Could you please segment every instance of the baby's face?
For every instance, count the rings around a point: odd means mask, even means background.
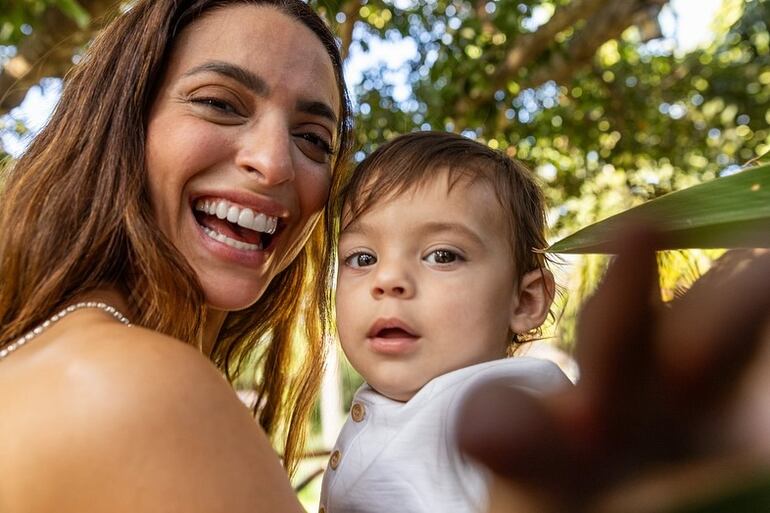
[[[508,230],[497,198],[490,185],[482,181],[457,183],[451,190],[444,174],[424,186],[382,201],[350,223],[343,226],[339,248],[339,270],[337,286],[337,323],[343,349],[352,364],[373,388],[392,399],[406,401],[431,379],[456,369],[505,356],[512,314],[518,302],[515,268],[508,240]]]

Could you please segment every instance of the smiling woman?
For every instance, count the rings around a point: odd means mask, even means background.
[[[323,206],[339,187],[350,144],[350,111],[335,40],[323,22],[300,0],[139,0],[100,35],[69,79],[52,120],[8,173],[0,204],[0,226],[15,226],[0,237],[0,429],[5,435],[0,443],[0,511],[300,511],[265,433],[281,448],[286,469],[294,469],[322,368],[327,309],[329,252]],[[235,379],[249,357],[258,356],[256,425],[220,375]],[[304,332],[301,352],[291,341]],[[35,483],[46,482],[44,494]]]
[[[158,94],[151,107],[147,127],[147,159],[151,199],[158,226],[194,269],[210,306],[225,311],[240,310],[253,304],[263,293],[273,276],[286,267],[301,249],[326,200],[331,180],[329,161],[335,140],[336,117],[340,103],[333,64],[311,30],[273,9],[240,6],[207,18],[199,29],[181,34]],[[243,212],[246,225],[250,213],[264,216],[265,223],[276,224],[275,232],[264,237],[251,228],[237,224]],[[198,202],[218,203],[214,216],[195,208]]]

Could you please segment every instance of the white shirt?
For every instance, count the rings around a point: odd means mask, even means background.
[[[533,358],[517,357],[483,363],[451,372],[431,380],[407,402],[395,401],[381,395],[365,383],[355,394],[350,415],[339,436],[323,478],[320,511],[324,513],[468,513],[484,510],[487,498],[486,474],[483,468],[464,458],[456,446],[454,430],[456,413],[462,396],[473,385],[492,380],[502,380],[508,384],[540,393],[566,386],[571,383],[554,363]]]

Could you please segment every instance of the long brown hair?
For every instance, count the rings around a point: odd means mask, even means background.
[[[340,98],[337,153],[333,162],[333,192],[338,190],[351,145],[351,114],[339,52],[332,34],[323,22],[302,0],[140,0],[115,20],[99,36],[69,76],[54,115],[21,158],[6,171],[0,209],[0,277],[0,347],[8,344],[81,294],[106,286],[116,287],[125,293],[135,317],[132,322],[199,346],[206,314],[204,294],[190,265],[155,226],[150,205],[145,162],[145,132],[148,110],[162,78],[174,40],[183,28],[212,10],[235,4],[267,5],[309,27],[318,37],[333,62]],[[229,314],[210,356],[231,381],[241,374],[250,355],[258,355],[255,414],[273,442],[283,446],[285,467],[292,473],[304,441],[305,426],[320,382],[325,352],[324,336],[328,327],[328,276],[323,267],[328,261],[327,221],[318,223],[306,247],[286,269],[276,276],[258,302],[247,310]],[[301,348],[292,342],[303,332]]]

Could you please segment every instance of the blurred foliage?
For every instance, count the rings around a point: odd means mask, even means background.
[[[534,9],[555,9],[560,2],[487,2],[495,7],[482,22],[471,2],[422,2],[410,9],[396,9],[387,2],[371,2],[360,8],[360,31],[383,38],[413,37],[419,54],[408,66],[412,95],[402,102],[395,98],[393,85],[383,79],[382,69],[372,69],[355,88],[358,103],[358,140],[365,152],[395,134],[420,128],[469,130],[478,138],[532,164],[546,183],[550,203],[557,206],[554,227],[555,233],[563,234],[598,218],[669,191],[716,176],[723,168],[744,162],[770,149],[770,109],[770,56],[768,50],[770,1],[726,2],[721,20],[735,20],[710,47],[683,55],[657,50],[653,44],[641,44],[637,28],[628,29],[620,39],[604,43],[590,65],[559,85],[550,81],[536,88],[520,90],[518,80],[535,73],[532,69],[522,71],[502,89],[467,113],[457,112],[464,98],[478,96],[518,36],[529,32],[525,29]],[[556,38],[568,39],[569,30]]]
[[[24,0],[14,2],[8,1],[3,3],[3,8],[0,12],[0,45],[8,46],[17,44],[22,39],[32,32],[32,26],[40,17],[46,8],[54,3],[55,0]]]
[[[47,8],[54,7],[60,10],[74,21],[81,27],[85,27],[90,21],[90,16],[87,10],[76,0],[6,0],[0,13],[0,46],[14,46],[35,30],[42,28],[42,16]],[[3,54],[0,54],[1,60]]]

